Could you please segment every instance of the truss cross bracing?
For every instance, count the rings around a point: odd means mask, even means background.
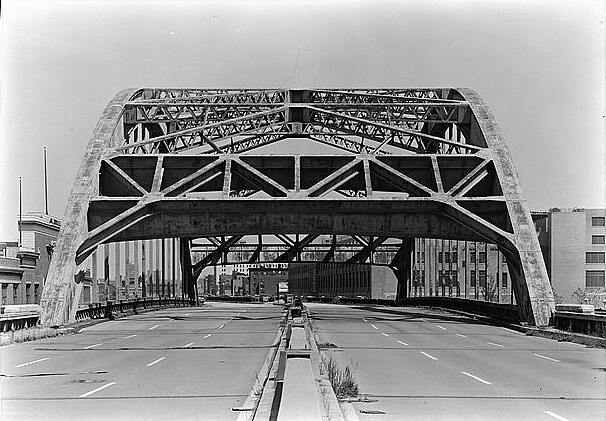
[[[506,145],[490,111],[477,94],[469,89],[430,89],[145,89],[120,91],[106,107],[88,145],[73,188],[42,299],[44,324],[57,325],[73,320],[79,297],[79,285],[73,282],[73,274],[100,243],[155,238],[181,238],[184,274],[190,294],[194,294],[193,282],[205,266],[231,262],[238,247],[246,262],[339,261],[390,265],[402,286],[410,281],[411,237],[429,237],[494,242],[506,256],[521,317],[533,324],[547,325],[554,310],[554,301],[531,217]],[[277,141],[319,143],[318,151],[295,155]],[[351,239],[348,251],[341,242],[321,240],[339,235]],[[275,154],[267,154],[267,145],[273,145]],[[258,241],[242,243],[248,235]],[[335,153],[324,153],[328,145]],[[271,235],[273,243],[262,240]],[[401,287],[400,299],[407,290]]]

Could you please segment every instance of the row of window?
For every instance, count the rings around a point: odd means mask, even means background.
[[[458,284],[458,271],[445,271],[439,270],[438,275],[437,284],[441,286],[442,284],[449,285],[454,285]],[[476,278],[476,271],[470,271],[470,283],[472,287],[476,284],[476,280],[479,281],[480,286],[485,286],[486,282],[486,270],[478,270]],[[417,283],[425,283],[425,270],[415,272]],[[508,273],[504,271],[501,275],[501,288],[507,288],[508,282]]]
[[[592,217],[591,222],[593,223],[590,225],[595,226],[605,226],[606,224],[606,217]]]
[[[458,254],[457,250],[452,252],[438,252],[438,263],[458,263]],[[486,263],[487,256],[486,252],[478,252],[477,256],[479,263]],[[425,262],[425,252],[417,252],[417,261],[421,262]],[[469,254],[470,262],[472,263],[476,263],[476,252],[472,250]],[[506,263],[504,256],[502,256],[502,263]],[[465,260],[462,264],[464,265]]]

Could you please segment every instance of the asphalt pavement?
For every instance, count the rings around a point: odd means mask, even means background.
[[[1,347],[1,419],[8,420],[223,420],[237,419],[239,414],[232,408],[242,408],[277,334],[283,307],[269,304],[246,304],[206,303],[203,307],[167,309],[96,324],[77,334]]]
[[[353,368],[362,395],[368,402],[352,402],[353,407],[360,420],[515,420],[606,421],[606,350],[530,336],[516,331],[483,323],[470,318],[445,312],[411,308],[403,309],[403,314],[393,314],[339,305],[307,303],[321,346],[343,366]]]

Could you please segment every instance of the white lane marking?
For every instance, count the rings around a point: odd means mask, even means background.
[[[504,347],[504,345],[499,344],[491,342],[487,342],[487,344],[488,344],[500,347]]]
[[[555,362],[561,362],[561,361],[556,359],[545,356],[539,354],[533,353],[534,356],[548,360]]]
[[[447,330],[447,329],[440,325],[436,324],[437,327],[445,331]]]
[[[211,334],[206,334],[208,335],[204,336],[204,340],[205,339],[211,336]]]
[[[111,382],[85,393],[79,396],[79,398],[84,398],[89,396],[95,393],[113,385],[117,383],[115,382]]]
[[[29,362],[20,364],[15,366],[14,367],[14,368],[18,368],[33,364],[47,360],[51,359],[49,358],[51,357],[47,357],[45,358],[44,358]]]
[[[377,329],[379,329],[373,324],[371,324],[372,328]]]
[[[184,314],[184,316],[189,316],[190,314],[191,313],[188,313]]]
[[[147,364],[148,367],[150,367],[161,361],[165,359],[167,357],[162,357],[152,362]]]
[[[382,335],[388,337],[386,336],[390,336],[388,334],[381,332]]]
[[[425,322],[425,319],[421,318],[416,319],[420,321],[422,322]]]
[[[492,383],[482,379],[469,373],[465,372],[461,372],[461,374],[463,374],[472,378],[482,383],[489,385],[493,384]]]
[[[102,345],[104,343],[96,343],[98,344],[91,345],[84,348],[82,349],[88,349]]]
[[[563,421],[569,421],[568,419],[554,413],[550,411],[546,410],[543,411],[543,412],[548,415],[558,420]]]
[[[138,336],[135,334],[131,334],[133,335],[129,335],[122,338],[125,339],[126,339]]]
[[[192,342],[187,344],[182,346],[182,348],[186,348],[191,346],[195,343]]]
[[[421,355],[422,354],[429,358],[433,360],[438,360],[437,358],[431,355],[421,351]]]
[[[361,319],[365,322],[368,322],[368,320],[366,319]]]
[[[160,324],[156,325],[152,327],[149,328],[149,330],[153,330],[160,326]]]
[[[408,346],[408,344],[399,340],[397,342],[405,346]]]
[[[219,326],[218,329],[222,329],[225,325],[226,324],[223,324]]]
[[[468,336],[457,333],[456,335],[460,337],[465,338]]]

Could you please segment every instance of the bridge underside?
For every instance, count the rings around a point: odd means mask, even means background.
[[[534,325],[547,325],[554,310],[553,298],[533,224],[509,154],[490,112],[473,91],[448,89],[394,90],[228,90],[146,90],[122,92],[108,105],[90,142],[74,186],[43,295],[43,322],[54,326],[71,321],[80,295],[72,274],[101,243],[158,238],[182,238],[182,265],[189,295],[194,293],[193,283],[206,265],[216,264],[225,253],[244,236],[276,235],[287,246],[278,261],[291,262],[320,236],[350,235],[360,244],[354,263],[370,262],[378,247],[389,247],[389,263],[401,284],[410,281],[411,243],[417,237],[493,242],[506,257],[521,317]],[[339,149],[341,154],[278,154],[252,155],[247,151],[288,139],[292,141],[303,138]],[[199,262],[192,262],[190,254],[197,238],[206,238],[216,248]],[[336,243],[319,257],[321,262],[333,259]],[[260,254],[260,240],[252,254]]]

